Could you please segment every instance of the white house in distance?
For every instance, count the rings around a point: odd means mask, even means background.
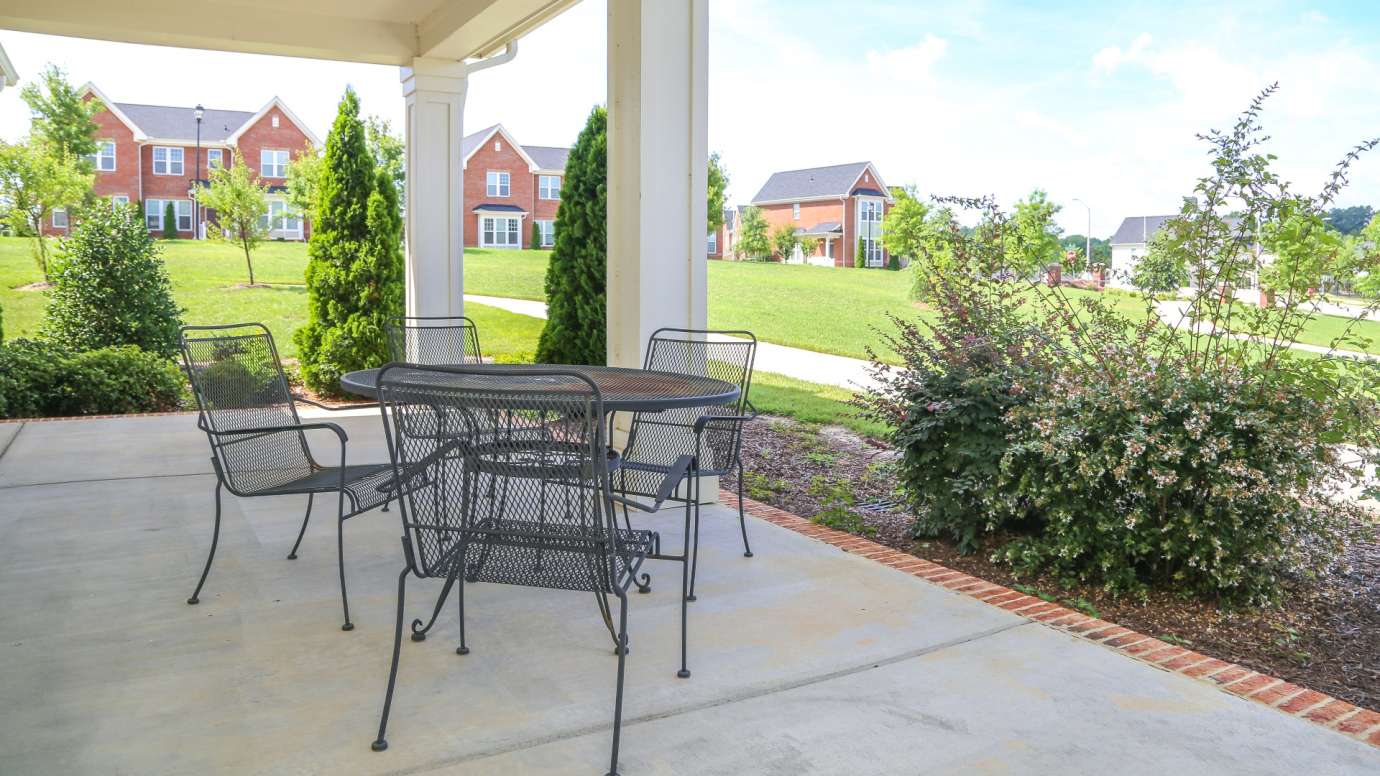
[[[1109,241],[1111,252],[1111,261],[1107,281],[1109,285],[1122,288],[1131,288],[1130,279],[1136,264],[1147,253],[1150,240],[1165,223],[1175,217],[1174,215],[1152,215],[1126,217]]]

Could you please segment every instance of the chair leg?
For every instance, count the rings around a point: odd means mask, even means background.
[[[695,593],[695,587],[699,552],[698,541],[700,518],[700,512],[697,492],[691,497],[691,503],[687,504],[687,508],[693,515],[693,538],[691,542],[689,559],[690,569],[689,590],[686,600],[693,602],[697,600]],[[687,527],[687,535],[691,529]]]
[[[372,750],[378,752],[386,750],[388,746],[385,736],[387,723],[394,691],[400,656],[400,652],[403,624],[403,619],[406,578],[409,572],[409,568],[404,568],[398,579],[397,611],[396,615],[394,644],[384,704],[377,738],[371,745]]]
[[[743,470],[741,457],[738,462],[738,476],[737,480],[738,500],[738,511],[744,547],[744,557],[754,557],[750,548],[746,528],[743,501],[744,486],[743,481]]]
[[[621,727],[626,656],[628,651],[626,647],[627,641],[627,600],[625,595],[620,595],[619,640],[625,647],[618,650],[618,661],[613,735],[610,770],[606,776],[618,776],[618,755],[621,732]]]
[[[309,497],[305,515],[297,538],[290,552],[286,558],[294,561],[297,557],[297,552],[304,535],[311,515],[314,493],[309,493]]]
[[[457,589],[458,613],[460,642],[456,650],[456,654],[461,655],[467,655],[470,651],[466,643],[465,614],[465,608],[464,603],[466,582],[461,574],[457,574]],[[461,561],[463,563],[463,552]]]
[[[687,642],[688,602],[695,600],[691,591],[693,582],[690,575],[691,529],[690,504],[687,502],[686,509],[682,561],[682,593],[680,605],[681,612],[681,666],[676,675],[680,678],[687,678],[691,675],[687,665]],[[694,486],[687,482],[687,494],[692,502],[695,497]]]
[[[345,574],[345,569],[343,545],[343,528],[345,521],[344,503],[345,495],[343,489],[339,496],[337,530],[338,560],[339,574],[344,615],[344,622],[341,629],[345,631],[352,631],[354,626],[350,619]]]
[[[198,583],[192,595],[186,602],[190,605],[195,605],[199,603],[199,594],[206,580],[217,548],[221,517],[221,494],[222,486],[218,479],[215,491],[215,500],[216,506],[212,541],[204,567]]]

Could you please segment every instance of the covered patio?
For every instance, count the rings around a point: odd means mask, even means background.
[[[0,424],[0,773],[455,773],[599,773],[607,752],[615,659],[595,608],[585,595],[491,585],[470,590],[469,655],[457,656],[454,613],[423,643],[406,641],[387,752],[370,752],[387,674],[400,529],[396,513],[371,513],[353,521],[347,545],[358,628],[340,632],[331,521],[313,521],[296,562],[283,559],[299,525],[303,498],[227,499],[220,557],[197,608],[183,603],[205,554],[213,474],[193,415]],[[800,773],[1363,773],[1375,769],[1375,750],[1357,740],[1075,637],[755,518],[749,518],[756,558],[742,558],[734,512],[716,506],[705,512],[701,590],[690,617],[691,680],[678,680],[678,608],[674,564],[652,564],[653,591],[632,599],[622,771],[629,774]],[[386,461],[378,415],[360,410],[341,421],[351,438],[353,461]],[[439,580],[410,587],[408,616],[423,616]],[[673,514],[639,520],[675,538],[679,521]]]

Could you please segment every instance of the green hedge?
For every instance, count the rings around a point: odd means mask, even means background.
[[[132,346],[110,347],[87,351],[76,351],[51,342],[20,339],[0,344],[0,418],[46,417],[133,413],[177,410],[184,405],[185,381],[181,370],[170,361]]]

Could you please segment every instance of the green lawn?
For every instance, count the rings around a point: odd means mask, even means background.
[[[305,322],[305,295],[303,276],[306,263],[305,245],[298,243],[267,243],[255,255],[256,282],[268,284],[267,288],[242,288],[247,279],[242,253],[228,245],[205,242],[174,241],[161,243],[177,301],[185,310],[182,316],[187,323],[208,324],[258,321],[267,323],[285,357],[296,356],[291,333]],[[806,422],[840,423],[864,434],[880,435],[882,428],[854,417],[847,403],[851,393],[839,388],[759,372],[750,396],[761,411],[791,416]],[[31,257],[27,240],[0,237],[0,305],[3,309],[5,337],[31,336],[40,329],[47,296],[42,290],[19,290],[42,279]],[[478,326],[483,352],[502,362],[531,362],[543,324],[541,320],[478,304],[468,304],[465,310]],[[466,283],[496,283],[498,278],[512,276],[528,284],[528,298],[539,298],[547,254],[533,251],[481,251],[467,250]],[[522,268],[514,272],[504,271],[505,264]]]

